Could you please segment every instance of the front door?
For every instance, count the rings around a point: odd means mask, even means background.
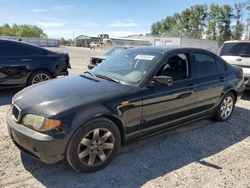
[[[161,85],[155,84],[152,86],[145,88],[143,92],[143,119],[142,128],[144,133],[145,133],[154,129],[160,129],[172,126],[177,123],[181,120],[188,117],[193,115],[195,113],[196,91],[196,83],[194,78],[193,80],[193,72],[190,60],[189,53],[178,53],[170,56],[166,60],[161,67],[156,75],[157,76],[169,76],[173,78],[173,85],[171,86]]]

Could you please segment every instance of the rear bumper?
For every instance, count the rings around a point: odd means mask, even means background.
[[[69,74],[68,70],[61,70],[63,71],[58,72],[60,71],[56,72],[56,75],[54,76],[65,76],[69,75]]]
[[[7,117],[7,121],[9,134],[16,146],[21,150],[32,157],[46,163],[51,164],[52,164],[64,159],[64,155],[68,139],[66,137],[62,139],[57,139],[53,137],[33,130],[15,122],[10,115],[10,113],[8,113]]]
[[[246,86],[242,84],[242,86],[238,89],[237,96],[237,101],[239,101],[243,95],[243,94],[245,90]]]

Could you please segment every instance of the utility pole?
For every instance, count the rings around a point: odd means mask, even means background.
[[[71,46],[73,46],[75,38],[75,35],[73,30],[72,33],[73,34],[72,37],[73,35],[72,42]]]
[[[247,23],[246,32],[246,39],[249,40],[250,39],[249,30],[249,23]]]

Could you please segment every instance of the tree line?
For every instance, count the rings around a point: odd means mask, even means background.
[[[243,20],[243,13],[246,8],[250,12],[250,1],[247,3],[237,3],[233,6],[226,4],[221,6],[214,4],[208,7],[207,5],[203,4],[198,4],[186,9],[179,13],[175,13],[173,16],[169,16],[155,23],[151,27],[151,35],[168,36],[185,36],[190,38],[194,38],[198,39],[205,38],[218,41],[223,42],[227,40],[240,40],[244,32],[246,26],[248,30],[248,23],[245,27]],[[250,19],[248,19],[249,24],[250,23]]]
[[[7,36],[24,37],[31,37],[46,38],[47,36],[42,29],[36,26],[30,25],[21,25],[13,24],[11,27],[9,24],[5,24],[1,26],[0,27],[0,36]]]

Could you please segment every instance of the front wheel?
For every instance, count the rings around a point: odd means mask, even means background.
[[[120,134],[119,130],[115,124],[111,121],[105,118],[99,118],[91,121],[83,125],[73,136],[68,145],[66,155],[67,160],[71,166],[77,171],[89,172],[93,172],[101,169],[108,165],[116,155],[118,153],[120,145]]]
[[[219,121],[227,121],[229,119],[233,112],[235,105],[235,100],[236,100],[234,95],[230,92],[231,93],[226,94],[223,98],[219,106],[218,107],[215,117],[216,120]]]

